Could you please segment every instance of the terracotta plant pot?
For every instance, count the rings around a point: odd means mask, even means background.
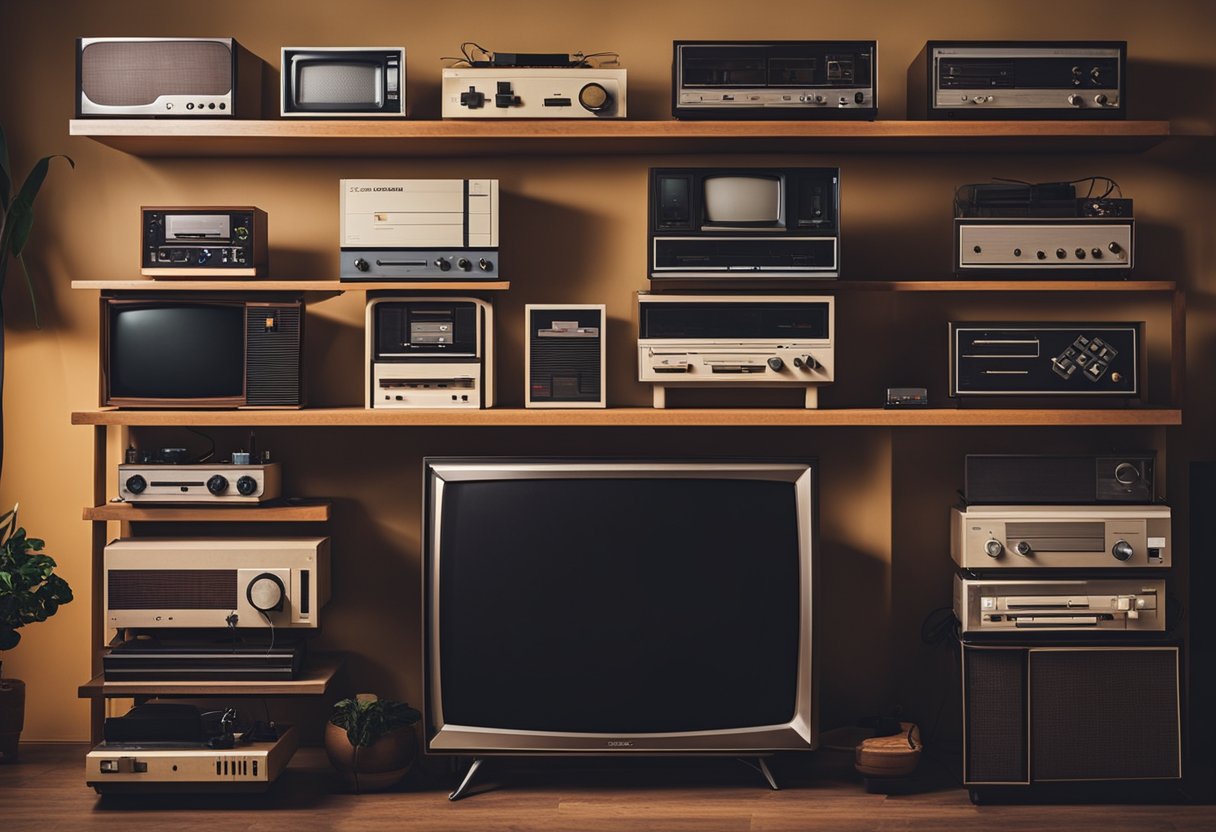
[[[416,756],[416,738],[414,725],[406,726],[386,734],[368,747],[360,748],[351,745],[345,730],[331,723],[327,723],[324,739],[325,750],[333,766],[356,792],[374,791],[387,789],[397,784],[409,770]]]
[[[0,678],[0,763],[16,762],[18,755],[18,745],[24,722],[25,692],[25,685],[23,681],[11,678]]]

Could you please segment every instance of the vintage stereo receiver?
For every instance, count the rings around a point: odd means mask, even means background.
[[[665,407],[668,387],[804,387],[806,408],[818,407],[818,387],[834,380],[834,298],[830,296],[782,295],[683,295],[638,293],[639,355],[639,381],[652,383],[655,408]]]
[[[567,304],[557,305],[527,304],[525,308],[526,331],[525,350],[525,406],[535,408],[606,408],[606,339],[607,329],[606,306],[602,304]]]
[[[499,279],[498,257],[499,235],[499,183],[496,179],[398,180],[376,179],[366,180],[343,179],[340,184],[341,280]]]
[[[956,575],[954,581],[954,611],[965,637],[1016,633],[1021,637],[1037,631],[1049,632],[1100,633],[1164,632],[1166,628],[1166,585],[1164,579],[1140,580],[1132,578],[1070,580],[985,580]]]
[[[404,117],[407,113],[406,82],[406,52],[404,47],[379,48],[371,47],[281,47],[281,117],[351,118]]]
[[[967,504],[1080,504],[1117,503],[1150,504],[1155,500],[1154,477],[1155,451],[1119,454],[1075,456],[968,454],[965,459],[965,482],[963,496]]]
[[[115,540],[104,548],[105,625],[115,628],[317,628],[320,608],[329,600],[330,538],[218,538],[208,539],[136,538]]]
[[[229,463],[186,464],[124,464],[118,466],[119,496],[128,503],[225,504],[256,504],[277,499],[281,493],[281,472],[278,463],[237,464]]]
[[[177,277],[201,279],[207,277],[228,278],[265,276],[268,269],[267,214],[255,207],[141,208],[142,245],[141,250],[141,274],[156,277]]]
[[[76,59],[76,117],[104,117],[260,118],[261,114],[261,91],[264,63],[230,38],[190,38],[106,37],[77,39]]]
[[[442,72],[442,117],[447,118],[475,118],[479,119],[508,118],[625,118],[627,113],[626,98],[626,69],[579,67],[475,67],[445,68]]]
[[[1147,645],[1137,641],[1116,645],[1105,639],[1101,645],[1068,643],[981,644],[964,642],[962,649],[964,736],[963,780],[977,802],[987,798],[990,786],[996,793],[1055,785],[1067,790],[1060,795],[1075,801],[1082,786],[1108,783],[1118,787],[1120,796],[1127,799],[1139,785],[1133,781],[1178,780],[1182,775],[1181,671],[1179,646],[1173,644]]]
[[[1052,218],[1021,219],[1017,218],[990,219],[958,218],[954,219],[955,271],[960,275],[1019,273],[1028,277],[1041,277],[1043,272],[1106,272],[1124,276],[1134,267],[1134,218],[1093,217],[1072,219]]]
[[[374,297],[367,302],[365,331],[367,370],[365,407],[378,409],[443,408],[479,409],[492,406],[494,401],[493,309],[490,303],[479,299],[455,297],[398,297]]]
[[[201,794],[256,793],[266,791],[281,774],[298,748],[298,732],[292,725],[276,730],[277,737],[255,740],[238,735],[230,747],[213,747],[207,742],[104,742],[94,747],[86,756],[86,784],[100,794]]]
[[[673,45],[672,113],[675,118],[700,119],[875,119],[877,114],[876,91],[877,43],[873,41],[676,41]]]
[[[302,364],[304,304],[296,295],[277,300],[245,300],[201,294],[166,293],[134,297],[101,297],[101,402],[102,406],[135,407],[227,408],[232,407],[299,408],[304,402]]]
[[[929,41],[908,70],[909,114],[912,118],[947,119],[1117,119],[1126,118],[1126,42],[1085,41]]]
[[[670,168],[650,170],[649,203],[648,274],[651,279],[671,278],[764,279],[840,277],[839,216],[839,168]]]
[[[1096,323],[950,322],[949,327],[950,355],[950,396],[955,397],[1023,397],[1119,397],[1131,400],[1140,394],[1142,323]]]
[[[1165,505],[1124,506],[1041,506],[971,506],[951,509],[951,555],[957,565],[968,570],[1059,568],[1162,568],[1171,566],[1171,510]]]

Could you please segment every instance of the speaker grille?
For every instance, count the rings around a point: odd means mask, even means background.
[[[601,394],[601,360],[603,323],[598,310],[576,310],[545,309],[533,312],[529,325],[529,345],[530,361],[528,382],[531,400],[538,401],[598,402]],[[598,335],[541,335],[540,331],[552,327],[554,321],[577,321],[580,326],[598,328]]]
[[[237,605],[237,570],[207,570],[138,569],[134,570],[109,570],[107,604],[110,610],[191,609],[235,609]]]
[[[1019,650],[964,648],[966,763],[965,781],[972,783],[1023,783],[1028,781],[1025,715],[1025,651]]]
[[[88,99],[97,104],[107,106],[133,106],[153,103],[160,95],[223,95],[229,93],[233,87],[232,54],[227,44],[211,41],[141,41],[92,43],[81,52],[81,87]]]
[[[298,78],[297,103],[301,105],[358,105],[371,106],[380,104],[379,66],[368,63],[318,63],[301,67]]]
[[[1105,649],[1083,650],[1030,650],[1032,772],[1035,780],[1179,778],[1178,650],[1174,649]]]
[[[297,304],[271,307],[249,306],[247,314],[247,379],[246,400],[249,405],[266,406],[297,406],[301,404],[301,352],[302,307]]]

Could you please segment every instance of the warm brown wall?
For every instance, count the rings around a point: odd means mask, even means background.
[[[1130,42],[1132,115],[1171,118],[1190,131],[1213,134],[1216,7],[1201,0],[1148,3],[1120,0],[994,2],[863,0],[837,5],[800,2],[467,2],[451,4],[348,0],[338,6],[276,0],[166,3],[161,0],[61,1],[0,6],[0,110],[15,166],[22,173],[37,155],[64,151],[77,159],[78,170],[54,169],[42,198],[29,261],[38,281],[44,329],[33,332],[20,278],[13,273],[4,296],[8,327],[7,448],[0,506],[21,499],[25,524],[47,539],[79,598],[48,623],[28,628],[4,669],[30,682],[27,739],[81,739],[87,735],[87,709],[74,690],[88,676],[89,532],[78,513],[90,498],[90,432],[67,424],[69,411],[96,406],[96,295],[67,289],[69,279],[135,277],[139,205],[253,203],[270,212],[274,276],[331,277],[337,273],[337,180],[342,177],[499,177],[504,194],[503,251],[515,289],[498,303],[502,403],[520,404],[523,304],[527,302],[607,302],[611,319],[609,400],[620,405],[648,403],[649,391],[635,381],[631,294],[643,287],[645,172],[650,164],[774,163],[839,164],[843,169],[844,264],[849,277],[941,277],[948,271],[950,196],[954,184],[1000,175],[1042,179],[1111,174],[1138,203],[1140,277],[1181,280],[1191,303],[1188,428],[1171,432],[1170,494],[1181,500],[1187,455],[1212,455],[1211,345],[1216,335],[1210,258],[1214,257],[1211,139],[1176,139],[1144,155],[887,155],[425,159],[138,159],[66,134],[73,93],[73,38],[82,35],[231,35],[276,65],[280,45],[399,43],[408,47],[411,109],[417,116],[436,117],[440,60],[466,38],[503,50],[619,49],[631,80],[630,111],[635,118],[667,118],[671,39],[707,37],[876,37],[880,43],[880,103],[883,118],[903,117],[906,66],[928,37],[1125,39]],[[419,455],[426,453],[565,452],[696,453],[726,450],[821,455],[826,639],[821,652],[825,727],[901,703],[931,723],[949,668],[942,656],[919,646],[918,629],[925,612],[950,602],[946,516],[967,450],[1163,445],[1165,431],[1003,430],[729,430],[264,430],[259,438],[285,461],[292,493],[336,497],[334,602],[326,612],[325,644],[351,651],[353,685],[419,699],[416,596],[419,561]],[[943,322],[953,315],[1148,318],[1154,350],[1154,393],[1163,396],[1167,318],[1161,308],[1088,299],[888,298],[858,300],[841,299],[838,384],[824,394],[824,405],[873,403],[887,384],[929,384],[937,394],[944,390]],[[351,405],[361,402],[362,297],[352,294],[319,304],[310,323],[309,375],[315,403]],[[240,432],[219,432],[222,440],[242,442]],[[1179,92],[1156,92],[1168,80]]]

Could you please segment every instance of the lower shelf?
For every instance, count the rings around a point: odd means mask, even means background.
[[[1182,409],[1165,407],[1069,409],[1043,408],[934,408],[895,410],[880,408],[795,409],[789,408],[688,408],[612,407],[604,409],[548,409],[494,408],[483,410],[371,410],[360,407],[250,410],[132,410],[104,409],[72,412],[74,425],[325,427],[359,426],[468,427],[801,427],[824,426],[854,427],[947,426],[1173,426],[1182,424]]]
[[[107,682],[101,673],[78,688],[78,698],[136,697],[150,696],[284,696],[325,694],[345,662],[345,657],[339,654],[311,655],[300,679],[289,681],[163,681]]]
[[[89,521],[157,522],[324,522],[330,519],[331,503],[324,500],[292,500],[269,505],[240,505],[226,504],[204,505],[163,505],[153,506],[124,503],[111,503],[83,508],[83,519]]]

